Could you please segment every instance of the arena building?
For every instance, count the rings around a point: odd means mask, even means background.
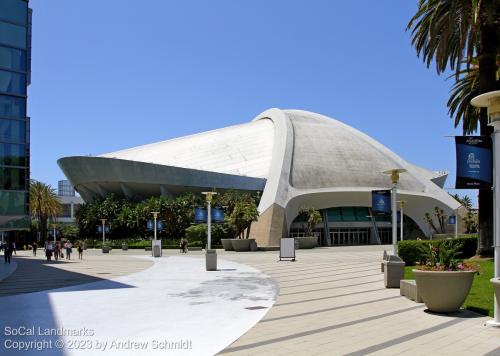
[[[112,194],[138,200],[157,195],[174,196],[188,191],[197,193],[215,188],[218,192],[232,189],[261,192],[259,220],[252,225],[251,234],[261,246],[277,246],[282,236],[304,236],[303,224],[297,216],[299,209],[304,206],[313,207],[321,211],[324,220],[313,229],[322,245],[374,244],[390,242],[390,218],[371,214],[371,191],[381,189],[389,189],[391,185],[390,177],[382,172],[396,168],[407,169],[400,177],[398,200],[406,201],[404,212],[405,239],[432,234],[424,215],[438,207],[448,215],[454,215],[460,204],[442,189],[448,174],[441,172],[434,172],[409,163],[381,144],[363,133],[339,121],[308,111],[269,109],[247,123],[96,156],[77,156],[61,158],[58,162],[62,170],[86,202]]]

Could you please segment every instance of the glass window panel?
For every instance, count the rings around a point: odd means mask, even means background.
[[[0,18],[9,21],[19,23],[26,26],[27,18],[28,5],[26,1],[18,0],[0,0]]]
[[[22,98],[11,97],[3,95],[0,95],[0,117],[7,117],[26,118],[26,99]]]
[[[26,71],[26,51],[18,49],[4,47],[0,46],[0,67],[15,70],[22,71]]]
[[[23,192],[10,192],[0,191],[0,214],[7,215],[19,214],[23,214],[27,213],[26,208],[27,194]]]
[[[0,119],[0,140],[9,141],[21,142],[25,142],[26,134],[26,122],[22,120],[18,120]]]
[[[351,207],[343,207],[342,210],[343,221],[356,221],[356,217],[354,213],[354,209]]]
[[[337,221],[342,221],[342,217],[340,208],[331,208],[327,210],[327,213],[328,221],[334,222]]]
[[[26,190],[26,169],[16,168],[11,168],[3,167],[0,171],[0,189],[9,190]]]
[[[1,70],[0,71],[0,92],[3,92],[11,94],[24,95],[26,94],[26,75],[24,74],[17,73]]]
[[[369,221],[370,219],[368,216],[370,215],[369,212],[368,208],[364,207],[356,207],[355,210],[358,222],[359,221]]]
[[[6,165],[17,166],[26,166],[25,151],[25,145],[16,144],[0,143],[0,164]]]
[[[27,31],[26,27],[11,24],[0,21],[0,43],[6,45],[26,49],[27,47]]]

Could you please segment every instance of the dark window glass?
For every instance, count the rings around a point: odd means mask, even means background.
[[[25,214],[27,211],[26,206],[27,198],[27,194],[23,192],[12,192],[0,191],[0,214],[4,215]]]
[[[62,204],[62,210],[59,216],[61,217],[70,218],[71,218],[71,205],[69,204]]]
[[[0,43],[6,45],[26,49],[27,45],[27,31],[26,27],[11,24],[0,21]]]
[[[25,142],[26,136],[26,122],[21,120],[0,119],[0,140],[7,141],[21,142]]]
[[[6,165],[17,166],[26,166],[26,162],[25,145],[13,144],[4,143],[0,143],[0,164]]]
[[[6,96],[0,94],[0,117],[7,117],[26,118],[26,99]]]
[[[0,18],[12,22],[19,23],[25,26],[27,21],[27,16],[28,6],[26,1],[18,0],[0,0]]]
[[[26,51],[18,49],[9,48],[0,46],[0,67],[15,70],[22,71],[26,72]]]
[[[0,92],[9,93],[9,94],[26,95],[26,75],[24,74],[17,73],[1,70],[0,71]]]
[[[26,169],[5,167],[0,168],[0,189],[9,190],[26,190]]]

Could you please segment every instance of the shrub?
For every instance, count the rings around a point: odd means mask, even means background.
[[[206,242],[205,242],[207,238],[207,227],[203,224],[199,224],[195,225],[192,225],[189,227],[185,229],[185,236],[191,246],[194,241],[199,241],[203,244],[201,245],[204,246]]]
[[[422,251],[429,249],[429,246],[434,246],[438,247],[446,241],[451,241],[451,245],[454,246],[462,245],[458,253],[457,257],[462,259],[469,258],[475,255],[477,248],[477,239],[476,235],[471,237],[458,237],[457,239],[443,240],[414,240],[398,241],[398,255],[405,261],[407,265],[414,265],[418,262],[425,263],[425,256]]]

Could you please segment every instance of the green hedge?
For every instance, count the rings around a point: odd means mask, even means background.
[[[405,261],[406,265],[414,265],[418,262],[424,262],[420,247],[419,246],[431,245],[438,246],[445,241],[453,241],[454,244],[463,244],[460,255],[457,257],[464,259],[474,256],[477,250],[478,240],[477,236],[463,236],[456,239],[446,240],[414,240],[398,241],[398,255]]]

